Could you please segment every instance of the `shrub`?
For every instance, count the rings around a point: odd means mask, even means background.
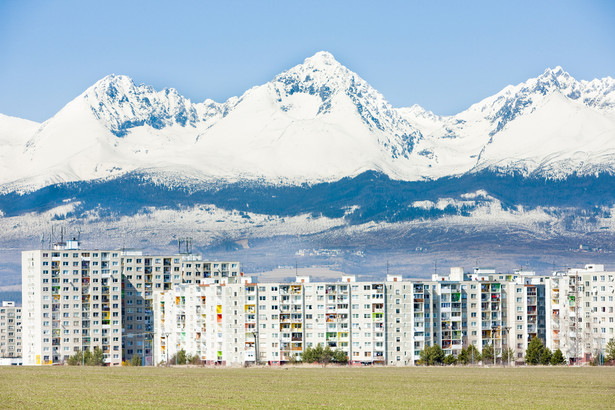
[[[188,363],[189,363],[192,365],[202,365],[202,361],[200,356],[199,355],[195,353],[194,355],[189,355],[187,358]]]

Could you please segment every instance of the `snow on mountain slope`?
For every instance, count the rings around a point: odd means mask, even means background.
[[[147,85],[136,85],[129,77],[110,75],[100,80],[41,125],[0,118],[1,169],[0,180],[2,190],[35,189],[52,183],[113,177],[137,170],[169,183],[183,175],[198,179],[217,180],[252,180],[298,184],[306,182],[333,181],[371,169],[383,172],[393,178],[407,180],[433,179],[490,168],[503,172],[532,173],[560,177],[575,173],[612,172],[615,162],[615,80],[609,77],[590,81],[577,81],[559,67],[546,70],[542,75],[515,86],[509,86],[454,116],[440,117],[416,105],[409,108],[393,108],[380,93],[326,52],[319,52],[273,79],[223,103],[208,100],[195,104],[172,89],[157,91]],[[15,135],[9,142],[6,135]]]
[[[105,177],[117,174],[116,170],[120,170],[125,166],[130,166],[130,161],[115,150],[116,138],[99,120],[93,116],[90,106],[84,98],[79,97],[68,104],[51,119],[44,122],[26,144],[22,159],[27,166],[28,174],[25,175],[28,184],[44,186],[52,183]],[[13,180],[18,179],[23,169],[16,168],[12,176]]]
[[[17,146],[22,147],[24,143],[35,131],[40,125],[40,123],[6,115],[0,114],[0,143],[2,147],[9,146]]]
[[[7,175],[15,169],[22,166],[17,161],[21,156],[27,140],[36,130],[40,125],[39,123],[14,117],[12,117],[0,114],[0,175]]]
[[[591,81],[577,81],[561,68],[547,69],[542,75],[515,86],[508,86],[495,95],[487,98],[454,116],[438,117],[418,107],[403,110],[410,122],[421,124],[426,143],[431,145],[428,149],[437,158],[439,163],[453,161],[460,168],[467,167],[465,171],[491,168],[503,172],[537,173],[550,177],[564,177],[576,172],[583,174],[605,171],[612,172],[615,165],[615,158],[612,154],[615,150],[615,80],[609,77]]]
[[[557,90],[549,94],[541,101],[533,106],[531,112],[510,123],[494,136],[484,149],[478,163],[479,168],[493,168],[504,171],[514,169],[527,174],[534,173],[550,177],[562,177],[576,171],[583,174],[599,171],[609,171],[615,162],[615,115],[604,115],[596,110],[576,101],[572,102]],[[602,164],[607,165],[601,169]]]
[[[224,158],[219,169],[225,169],[228,175],[261,176],[272,179],[325,180],[337,179],[372,169],[380,170],[392,175],[408,177],[404,172],[411,164],[413,146],[421,134],[363,80],[340,64],[328,53],[321,52],[274,78],[272,82],[252,89],[244,94],[230,113],[198,136],[195,153],[206,153],[206,161],[213,164]]]
[[[95,116],[103,122],[113,134],[119,137],[125,136],[134,128],[145,125],[149,126],[154,129],[160,129],[177,124],[194,127],[200,122],[205,122],[220,115],[225,105],[208,100],[200,104],[192,104],[189,100],[178,94],[175,89],[154,90],[151,86],[142,85],[136,86],[130,77],[110,75],[97,82],[84,93],[82,97],[90,106]]]

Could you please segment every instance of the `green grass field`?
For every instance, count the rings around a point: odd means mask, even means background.
[[[242,408],[249,407],[282,408],[313,407],[405,408],[414,407],[464,408],[510,407],[537,408],[615,408],[615,367],[587,368],[446,368],[296,368],[290,367],[272,368],[222,369],[190,368],[131,368],[55,367],[47,368],[25,367],[0,367],[0,408],[124,407],[129,408],[190,407]]]

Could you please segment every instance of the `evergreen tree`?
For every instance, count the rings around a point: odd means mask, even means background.
[[[540,355],[540,364],[545,365],[549,365],[551,361],[552,355],[552,354],[551,350],[547,347],[545,347],[542,351]]]
[[[482,360],[482,356],[481,354],[476,347],[472,344],[468,346],[467,351],[468,359],[469,363],[473,364],[477,363]]]
[[[304,351],[301,356],[302,361],[305,363],[312,363],[316,361],[314,358],[314,349],[311,347],[307,347]]]
[[[445,356],[444,352],[438,344],[434,344],[433,346],[429,347],[426,346],[420,353],[420,358],[421,364],[428,366],[439,364],[441,364],[444,362]]]
[[[464,365],[468,364],[470,360],[468,356],[468,350],[464,347],[462,347],[462,349],[457,359],[459,363]]]
[[[133,355],[130,361],[130,365],[133,366],[142,366],[142,361],[141,357],[137,355]]]
[[[544,348],[542,340],[537,337],[534,337],[529,344],[526,350],[525,358],[525,362],[530,365],[535,365],[540,363],[540,357]]]
[[[329,345],[327,345],[323,351],[320,362],[326,365],[327,364],[332,361],[334,353]]]
[[[324,351],[323,347],[319,344],[313,350],[313,358],[312,362],[317,362],[321,363],[324,352]]]
[[[449,354],[444,359],[444,364],[448,365],[452,365],[456,364],[458,360],[456,356],[455,355]]]
[[[514,352],[512,348],[508,347],[509,348],[504,349],[502,353],[502,364],[508,364],[510,360],[511,361],[514,361]]]
[[[181,350],[177,352],[177,364],[180,365],[185,365],[187,361],[186,351],[183,349],[181,349]]]
[[[551,357],[551,364],[554,365],[559,365],[567,363],[564,357],[563,354],[559,348],[553,353],[553,355]]]
[[[74,365],[80,365],[83,363],[88,366],[105,366],[103,350],[98,347],[95,347],[93,352],[90,352],[90,350],[86,350],[85,352],[78,352],[74,355],[69,358],[68,363]]]
[[[615,360],[615,339],[611,338],[607,344],[606,345],[605,349],[606,357],[605,359],[607,362]]]
[[[425,366],[429,366],[429,362],[430,348],[426,346],[420,352],[420,363]]]
[[[83,352],[81,351],[77,351],[74,355],[70,356],[67,361],[67,364],[73,366],[81,366],[82,364],[83,356]]]
[[[488,344],[483,347],[482,354],[482,359],[484,364],[494,363],[494,350],[492,345]]]
[[[345,352],[340,349],[336,349],[333,354],[332,361],[339,364],[347,364],[348,362],[348,357]]]
[[[441,364],[444,362],[445,354],[440,345],[436,343],[431,347],[430,358],[432,363],[430,364]]]

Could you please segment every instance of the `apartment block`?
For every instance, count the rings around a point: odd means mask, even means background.
[[[403,281],[401,276],[388,274],[386,283],[385,323],[385,340],[387,364],[392,365],[404,366],[414,364],[420,355],[420,351],[424,348],[424,288],[423,284]]]
[[[21,307],[15,306],[15,302],[11,301],[3,301],[0,310],[0,358],[18,358],[22,357],[22,318]]]
[[[154,295],[154,320],[156,324],[156,337],[154,341],[154,363],[164,363],[176,356],[177,352],[183,349],[191,355],[196,355],[206,364],[219,364],[224,365],[243,364],[254,359],[254,344],[246,344],[246,334],[250,335],[254,332],[246,327],[245,318],[245,301],[247,286],[239,283],[224,283],[216,285],[179,285],[168,291],[158,292]]]
[[[615,271],[605,271],[604,265],[589,264],[580,269],[572,268],[565,271],[557,272],[546,281],[547,329],[547,346],[553,350],[559,348],[572,362],[581,363],[588,362],[604,353],[605,347],[609,340],[615,337]]]
[[[299,360],[304,349],[319,345],[344,351],[353,365],[415,365],[424,347],[439,344],[447,354],[458,355],[463,347],[473,344],[480,350],[489,345],[494,345],[496,357],[501,357],[504,350],[510,347],[521,355],[516,356],[521,361],[528,342],[535,336],[545,338],[545,278],[529,272],[517,272],[505,275],[496,273],[494,269],[475,269],[474,273],[464,273],[462,268],[453,268],[447,276],[434,275],[433,280],[403,280],[401,276],[389,275],[383,282],[357,282],[353,275],[344,275],[339,282],[311,282],[309,277],[297,277],[294,283],[245,283],[234,285],[225,283],[175,286],[155,296],[156,343],[154,347],[156,360],[166,360],[182,349],[208,363],[241,364],[257,362],[275,364]]]
[[[238,305],[243,304],[243,312],[236,320],[246,329],[242,337],[227,339],[233,351],[222,353],[222,360],[205,353],[201,358],[209,362],[238,364],[256,362],[277,364],[300,359],[305,348],[321,345],[344,351],[352,364],[413,365],[419,360],[421,350],[428,346],[439,344],[446,354],[458,355],[463,347],[474,345],[480,350],[493,345],[496,358],[501,358],[505,349],[512,348],[512,362],[523,363],[526,348],[534,337],[540,338],[552,350],[560,349],[571,362],[586,362],[595,358],[615,335],[614,272],[606,272],[603,265],[588,265],[583,269],[570,269],[548,277],[521,270],[508,274],[497,273],[494,268],[478,268],[467,274],[460,268],[452,268],[449,275],[433,275],[432,280],[403,280],[402,276],[390,275],[383,282],[357,282],[353,275],[345,275],[337,282],[311,282],[309,277],[297,277],[295,283],[243,283],[243,300],[235,300]],[[245,354],[226,358],[236,350]],[[177,342],[176,346],[191,348],[185,342]],[[217,283],[209,283],[209,289],[216,289]],[[175,295],[173,287],[165,292]]]
[[[431,279],[404,280],[400,275],[388,275],[383,281],[357,281],[355,275],[343,275],[339,281],[312,282],[308,276],[297,276],[294,282],[274,283],[254,283],[240,271],[240,263],[231,261],[209,261],[190,253],[171,255],[146,255],[136,250],[83,250],[75,240],[55,244],[52,249],[22,252],[22,309],[6,301],[0,313],[0,350],[3,356],[22,355],[25,365],[63,364],[69,356],[80,350],[101,347],[107,365],[117,365],[138,355],[147,366],[169,361],[181,348],[208,364],[241,365],[252,363],[280,364],[300,360],[305,349],[319,345],[344,352],[352,365],[416,365],[425,346],[440,345],[446,354],[458,355],[465,346],[474,345],[480,351],[492,345],[498,361],[509,347],[513,352],[513,361],[522,362],[529,343],[536,336],[552,350],[560,349],[571,362],[584,363],[597,357],[615,334],[615,272],[605,271],[604,265],[589,265],[544,276],[520,270],[507,274],[498,273],[494,268],[476,268],[467,274],[462,268],[452,268],[447,275],[434,274]]]
[[[24,364],[56,364],[65,362],[68,357],[80,350],[100,347],[105,355],[105,362],[109,365],[119,365],[124,360],[130,360],[134,354],[142,357],[145,364],[152,364],[152,350],[154,326],[152,304],[153,294],[183,283],[219,282],[223,280],[237,280],[241,275],[238,262],[202,262],[200,256],[190,254],[153,256],[143,255],[141,251],[131,250],[80,250],[79,241],[73,240],[56,244],[51,250],[26,251],[22,253],[22,299],[24,303]]]
[[[62,363],[77,351],[86,349],[93,350],[96,346],[103,350],[106,364],[119,365],[122,359],[122,342],[121,261],[119,252],[80,250],[76,240],[56,245],[52,250],[26,251],[22,253],[22,290],[23,360],[26,365],[56,364]]]

